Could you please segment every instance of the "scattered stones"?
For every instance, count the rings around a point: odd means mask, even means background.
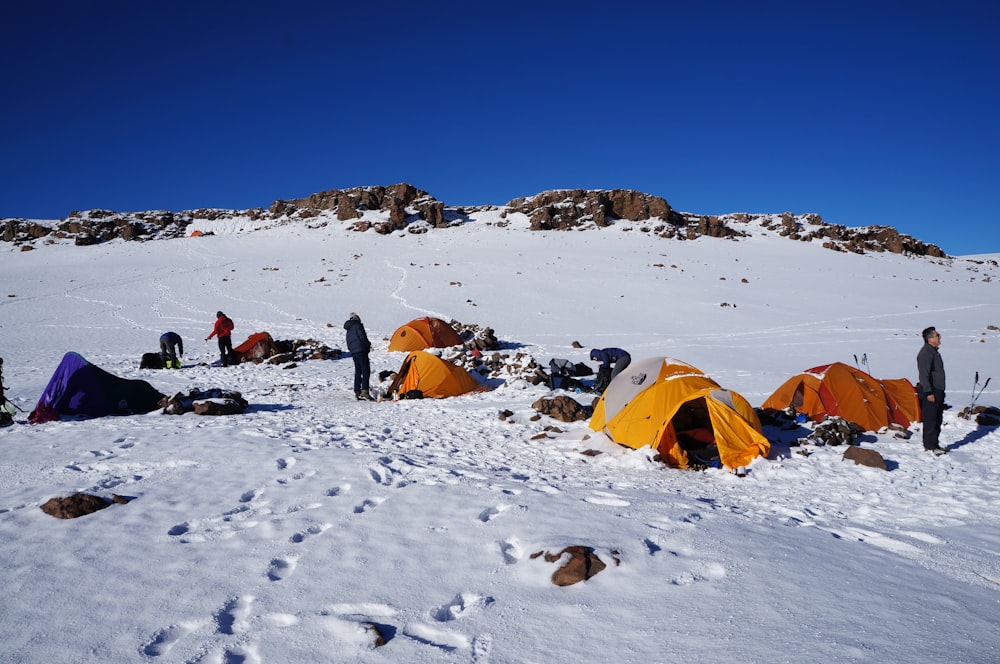
[[[802,444],[810,443],[821,446],[825,445],[836,446],[842,444],[853,445],[856,441],[858,435],[864,431],[860,426],[839,416],[826,416],[824,420],[814,426],[814,431],[804,438],[800,438],[798,442]]]
[[[193,389],[186,395],[180,393],[161,399],[158,405],[163,409],[163,414],[179,415],[192,411],[201,414],[214,415],[243,413],[249,404],[242,396],[240,392],[220,389],[221,388],[214,388],[207,390]]]

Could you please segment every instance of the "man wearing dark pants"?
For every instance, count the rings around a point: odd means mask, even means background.
[[[181,336],[174,332],[168,331],[161,335],[159,340],[160,344],[160,355],[166,369],[175,368],[179,369],[181,366],[178,356],[183,356],[183,342]]]
[[[351,312],[344,326],[346,333],[346,342],[355,366],[354,381],[353,385],[355,394],[357,400],[373,400],[370,391],[370,367],[369,354],[371,350],[371,344],[367,336],[366,331],[357,313]]]
[[[947,449],[940,446],[939,439],[945,402],[945,372],[939,350],[941,338],[939,332],[933,327],[928,327],[922,331],[924,343],[917,356],[918,378],[917,390],[920,401],[924,449],[939,455],[947,453]]]
[[[227,366],[232,363],[233,357],[233,348],[231,338],[231,334],[234,328],[234,322],[221,311],[217,311],[217,318],[212,331],[206,339],[206,342],[215,335],[218,339],[218,343],[222,366]]]

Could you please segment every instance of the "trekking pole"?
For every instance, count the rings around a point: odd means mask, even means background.
[[[868,362],[867,354],[865,352],[862,357],[862,363],[865,366],[868,373],[871,374],[870,366]]]
[[[858,360],[858,356],[855,354],[853,355],[856,366],[856,368],[860,369],[860,365]]]
[[[977,394],[974,390],[972,402],[970,404],[970,409],[975,406],[975,403],[988,385],[992,377],[988,377],[982,387]]]

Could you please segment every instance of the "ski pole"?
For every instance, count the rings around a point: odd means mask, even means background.
[[[988,385],[992,377],[988,377],[983,385],[980,389],[978,393],[974,393],[972,401],[970,405],[970,409],[974,407],[975,403],[981,395]]]

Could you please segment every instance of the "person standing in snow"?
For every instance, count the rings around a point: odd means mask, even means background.
[[[222,311],[217,311],[217,318],[211,333],[205,340],[207,341],[215,335],[218,339],[218,344],[220,352],[222,366],[228,366],[231,362],[233,354],[233,348],[231,338],[231,333],[234,328],[234,324],[232,320],[225,315]]]
[[[181,368],[178,356],[183,357],[183,342],[181,336],[174,332],[168,331],[161,335],[159,339],[160,347],[160,355],[166,368]]]
[[[590,354],[590,359],[600,364],[595,380],[594,389],[598,394],[602,394],[615,376],[616,376],[630,364],[631,358],[629,353],[619,348],[606,348],[604,349],[591,349]]]
[[[941,338],[939,332],[932,326],[921,331],[924,343],[917,355],[918,381],[917,390],[920,403],[921,419],[923,429],[922,436],[924,449],[939,455],[945,454],[948,450],[940,446],[939,439],[945,403],[945,372],[939,350]]]
[[[357,313],[351,312],[344,326],[346,333],[346,343],[354,362],[355,373],[353,386],[356,399],[361,400],[373,400],[370,391],[370,365],[369,356],[371,345],[364,327]]]

